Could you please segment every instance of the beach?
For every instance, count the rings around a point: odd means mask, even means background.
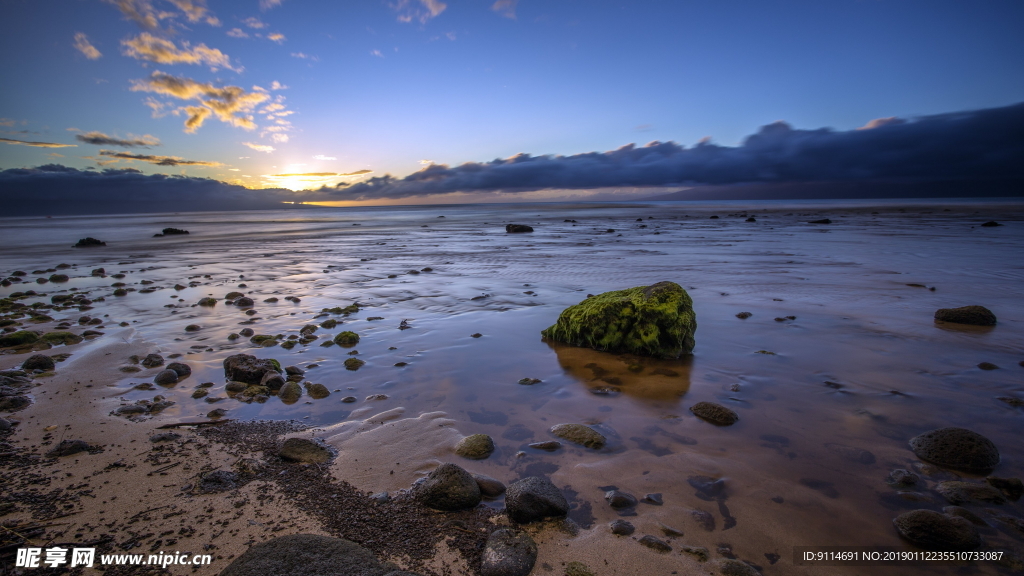
[[[466,512],[432,512],[409,499],[410,488],[444,461],[509,484],[529,476],[549,477],[570,502],[568,518],[524,525],[539,547],[534,574],[562,574],[576,561],[595,574],[710,574],[733,558],[764,574],[998,574],[1024,570],[1024,509],[1019,501],[960,503],[980,520],[981,550],[1003,551],[1002,562],[905,566],[806,566],[795,561],[795,546],[880,546],[917,551],[893,528],[894,517],[917,508],[940,511],[952,503],[936,487],[944,481],[1024,477],[1024,306],[1024,203],[1003,200],[581,203],[347,208],[5,219],[0,274],[21,280],[0,288],[8,328],[75,337],[2,349],[0,369],[17,371],[32,354],[67,355],[50,370],[10,376],[11,393],[32,402],[0,414],[13,425],[2,433],[4,563],[23,542],[92,545],[111,552],[211,554],[210,565],[168,567],[171,574],[217,574],[252,545],[287,534],[338,536],[360,543],[382,560],[419,574],[476,574],[488,532],[510,523],[500,496]],[[606,353],[541,339],[563,309],[600,293],[664,281],[679,283],[692,299],[697,326],[693,354],[670,360]],[[993,441],[1001,459],[990,475],[953,470],[922,461],[907,442],[926,431],[952,426],[970,429]],[[223,361],[240,353],[298,368],[299,398],[229,391]],[[292,437],[321,440],[333,453],[326,463],[292,463],[277,456],[281,442]],[[995,327],[935,322],[936,309],[983,305],[999,318]],[[587,425],[607,439],[599,450],[566,442],[548,431],[563,422]],[[735,425],[715,426],[688,410],[702,400],[726,406],[739,416]],[[489,435],[494,452],[479,461],[456,455],[455,444],[472,433]],[[615,489],[636,496],[636,505],[613,509],[604,495]],[[175,361],[191,372],[164,385],[153,381]],[[88,449],[68,455],[47,454],[70,439],[86,442]],[[897,469],[917,475],[917,484],[895,487],[886,480]],[[636,532],[620,537],[608,529],[616,519],[631,522]],[[671,548],[661,552],[638,542],[648,534]],[[333,344],[343,330],[359,335],[353,345]],[[99,238],[106,246],[72,248],[85,237]],[[121,566],[103,574],[141,573],[145,568]],[[230,472],[222,486],[209,483],[215,471]],[[534,227],[529,233],[506,233],[512,223]],[[528,445],[560,440],[553,451]],[[159,366],[143,363],[150,353],[162,356]],[[190,232],[153,237],[168,227]]]

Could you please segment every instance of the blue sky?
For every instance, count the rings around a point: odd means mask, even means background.
[[[253,187],[297,187],[356,182],[387,173],[401,178],[424,168],[424,161],[453,166],[527,153],[568,155],[613,150],[630,143],[671,140],[689,147],[706,137],[723,146],[735,146],[767,124],[782,119],[796,128],[852,130],[878,118],[918,116],[1005,106],[1024,101],[1024,4],[1017,0],[976,2],[873,0],[658,2],[438,0],[325,2],[261,0],[3,0],[4,33],[0,39],[0,139],[0,169],[56,163],[74,167],[137,168],[144,172],[203,176]],[[59,148],[23,145],[9,140],[77,145]],[[187,132],[186,120],[199,109],[201,124]],[[353,176],[273,177],[282,174],[349,174]],[[201,163],[160,165],[166,156]]]

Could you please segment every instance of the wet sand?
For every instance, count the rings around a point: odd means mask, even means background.
[[[906,442],[927,429],[964,426],[992,438],[1002,454],[997,476],[1022,477],[1021,409],[997,398],[1024,398],[1024,289],[1022,205],[936,202],[931,204],[553,205],[342,210],[290,213],[206,214],[10,221],[17,238],[0,252],[4,273],[28,271],[27,282],[0,289],[0,296],[31,289],[40,294],[19,303],[48,302],[54,294],[88,293],[93,309],[47,311],[55,320],[24,327],[49,331],[66,318],[73,333],[96,328],[104,335],[45,353],[71,352],[53,376],[34,379],[33,405],[10,416],[20,421],[8,442],[18,449],[48,449],[58,433],[103,446],[102,453],[64,457],[47,468],[52,486],[68,486],[122,458],[136,467],[117,471],[133,492],[100,506],[109,485],[89,486],[97,497],[78,498],[75,515],[56,520],[97,527],[105,510],[129,516],[172,500],[187,514],[132,523],[151,547],[161,533],[213,505],[227,518],[243,512],[219,538],[214,574],[251,542],[294,532],[339,533],[281,498],[231,506],[261,485],[280,491],[281,483],[252,481],[237,495],[180,495],[201,468],[230,468],[229,441],[184,431],[180,449],[193,452],[189,438],[206,450],[188,470],[182,464],[152,477],[150,434],[161,424],[203,420],[214,407],[236,420],[294,420],[312,428],[299,434],[323,437],[340,451],[328,473],[364,492],[399,492],[444,460],[507,482],[539,473],[572,490],[577,536],[551,526],[530,528],[541,547],[536,573],[558,573],[568,561],[583,561],[598,574],[707,573],[709,566],[680,551],[683,545],[708,548],[712,559],[733,555],[773,574],[821,574],[823,569],[793,565],[794,545],[883,545],[913,549],[896,534],[890,521],[902,511],[947,505],[933,489],[937,481],[966,475],[923,465]],[[543,342],[539,335],[564,308],[598,292],[674,280],[693,297],[698,326],[694,356],[678,361],[639,360]],[[332,390],[327,398],[245,404],[226,393],[222,360],[240,351],[302,367],[306,378]],[[172,386],[139,391],[160,369],[124,373],[130,357],[155,351],[191,365],[193,375]],[[561,422],[589,423],[610,440],[601,451],[565,445],[554,453],[528,448],[530,442],[554,439],[547,429]],[[606,524],[619,516],[601,497],[609,485],[633,494],[662,493],[664,505],[639,504],[627,519],[638,528],[632,538],[612,536]],[[227,335],[245,328],[285,338],[329,317],[341,322],[305,346],[260,348]],[[1000,318],[993,329],[935,324],[936,308],[983,304]],[[468,461],[453,454],[454,442],[470,433],[489,433],[498,448],[488,460]],[[828,573],[999,573],[997,566],[827,569]],[[725,404],[741,416],[734,426],[718,428],[691,415],[689,406],[704,400]],[[111,410],[159,394],[176,403],[154,416],[131,423]],[[1023,536],[992,519],[988,506],[973,508],[993,525],[982,532],[987,546],[1020,550]],[[901,496],[883,482],[896,467],[919,472],[926,486]],[[222,302],[233,289],[255,299],[254,316]],[[34,283],[62,262],[73,264],[67,283]],[[665,539],[675,550],[661,555],[635,542],[646,533]],[[361,337],[355,348],[319,345],[344,329]],[[701,477],[724,480],[725,489],[712,497],[695,487]],[[108,247],[87,250],[68,247],[84,235],[108,241]],[[322,309],[359,303],[358,313],[318,317]],[[178,541],[194,550],[210,543],[207,531]],[[149,238],[167,225],[191,230],[188,236]],[[508,221],[535,226],[533,234],[505,234]],[[258,516],[294,518],[276,533]],[[191,397],[203,381],[219,403]],[[27,355],[0,356],[2,369],[18,366]],[[354,372],[342,364],[353,353],[367,363]],[[192,306],[205,295],[222,300],[212,308]],[[30,519],[24,509],[0,516],[1,521]],[[996,511],[1021,518],[1019,502]],[[137,291],[113,297],[114,281]],[[665,537],[661,524],[683,531],[683,536]],[[77,323],[85,315],[101,319],[101,325]],[[524,377],[542,380],[528,387],[517,383]],[[107,277],[89,276],[102,265]],[[989,219],[1006,226],[979,227]],[[806,223],[830,217],[828,226]]]

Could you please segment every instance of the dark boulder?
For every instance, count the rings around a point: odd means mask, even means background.
[[[444,463],[439,466],[427,476],[426,480],[414,488],[413,493],[415,499],[424,505],[434,509],[445,511],[453,511],[473,508],[481,502],[481,492],[478,484],[471,474],[462,468],[452,463]]]
[[[328,461],[332,455],[329,449],[321,444],[309,439],[297,438],[288,438],[284,443],[278,454],[284,459],[298,462],[313,463],[322,463]]]
[[[530,536],[524,532],[506,528],[502,528],[491,533],[486,542],[480,572],[481,576],[527,576],[532,570],[537,558],[537,546]]]
[[[548,517],[564,517],[568,514],[569,506],[562,492],[547,478],[532,476],[520,480],[510,485],[506,491],[506,510],[510,519],[517,523],[523,524],[541,520]]]
[[[169,369],[165,369],[158,373],[154,378],[154,383],[160,385],[168,385],[177,383],[179,376],[176,371]]]
[[[981,539],[977,529],[971,522],[962,517],[945,515],[934,511],[921,509],[904,513],[895,518],[893,522],[899,534],[915,545],[928,550],[961,551],[973,550],[980,545]]]
[[[962,324],[982,326],[994,326],[997,322],[996,316],[989,310],[982,306],[974,305],[957,308],[941,309],[936,311],[934,316],[935,320],[946,322]]]
[[[306,576],[386,576],[395,572],[395,567],[380,563],[370,551],[348,540],[308,534],[294,534],[273,539],[253,546],[236,559],[221,572],[219,576],[268,576],[273,575]]]
[[[91,237],[87,237],[79,240],[73,247],[91,247],[106,246],[106,243],[97,239]]]
[[[189,234],[189,231],[181,229],[173,228],[165,228],[161,231],[163,235],[182,235]]]
[[[531,226],[518,224],[508,224],[505,229],[507,233],[520,233],[533,232],[534,230]]]
[[[190,376],[192,372],[191,368],[186,364],[178,362],[175,362],[167,365],[167,369],[174,371],[178,376],[180,378],[186,378]]]
[[[55,369],[55,363],[52,357],[42,354],[35,354],[24,361],[21,367],[24,370],[40,370],[47,371]]]
[[[269,372],[278,373],[279,368],[273,360],[267,359],[260,359],[254,356],[245,354],[238,354],[227,357],[223,362],[226,379],[233,381],[237,381],[253,385],[260,385],[265,374]]]
[[[946,467],[971,472],[988,472],[1000,462],[1000,455],[995,445],[987,438],[975,432],[963,428],[947,427],[926,432],[910,440],[910,445],[916,455],[922,459]]]
[[[690,411],[697,416],[709,422],[718,426],[728,426],[733,424],[739,420],[738,415],[733,411],[717,403],[702,401],[690,407]]]

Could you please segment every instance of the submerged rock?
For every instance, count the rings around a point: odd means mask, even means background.
[[[989,439],[971,430],[955,427],[947,427],[926,432],[910,440],[910,445],[916,455],[922,459],[945,467],[972,472],[987,472],[996,466],[1000,460],[998,449]]]
[[[164,359],[161,355],[153,353],[154,354],[148,354],[140,363],[146,368],[153,368],[164,364]]]
[[[483,554],[480,572],[481,576],[527,576],[532,570],[537,558],[537,546],[530,536],[524,532],[506,528],[501,528],[491,533],[486,542]]]
[[[510,485],[506,491],[506,510],[510,519],[517,523],[523,524],[541,520],[548,517],[564,517],[568,514],[569,506],[567,501],[561,491],[548,479],[536,476],[532,476],[520,480]]]
[[[9,347],[18,346],[35,343],[39,339],[39,335],[34,332],[23,330],[0,335],[0,347]]]
[[[190,366],[186,364],[178,362],[174,362],[167,365],[167,369],[174,371],[178,376],[180,378],[186,378],[191,375],[192,371]]]
[[[505,229],[507,233],[521,233],[532,232],[535,230],[530,226],[526,225],[514,224],[508,224]]]
[[[610,490],[605,493],[604,497],[611,507],[615,509],[622,509],[636,506],[638,502],[635,496],[628,493],[617,490]]]
[[[639,543],[658,552],[666,553],[672,551],[672,547],[667,543],[660,539],[650,535],[646,535],[638,540]]]
[[[598,449],[602,448],[606,442],[606,438],[598,432],[588,426],[581,424],[571,423],[569,424],[558,424],[550,429],[551,433],[563,439],[589,448]]]
[[[720,426],[728,426],[733,424],[739,419],[737,414],[733,411],[717,403],[702,401],[690,407],[690,411],[697,416],[713,424]]]
[[[936,311],[934,316],[935,320],[946,322],[982,326],[993,326],[997,324],[996,316],[989,310],[983,306],[974,305],[957,308],[941,309]]]
[[[306,386],[306,390],[310,397],[314,399],[322,399],[327,397],[330,395],[330,391],[323,384],[317,383],[311,383]]]
[[[279,452],[281,457],[291,461],[311,463],[323,463],[330,459],[331,453],[329,449],[315,441],[301,438],[290,438],[284,442]]]
[[[1024,482],[1018,478],[1003,478],[990,476],[986,478],[986,482],[991,486],[999,490],[1011,501],[1018,501],[1024,494]]]
[[[302,394],[302,390],[298,383],[290,382],[280,388],[278,395],[282,402],[290,404],[298,401]]]
[[[589,298],[564,310],[555,324],[542,331],[542,336],[551,340],[613,353],[626,353],[672,359],[691,353],[695,344],[694,337],[696,322],[691,299],[683,288],[672,282],[660,282],[653,285],[603,293]]]
[[[1002,493],[991,485],[959,481],[944,481],[937,484],[935,488],[950,504],[957,505],[968,503],[981,502],[996,504],[1004,504],[1006,500]]]
[[[445,511],[456,511],[475,507],[481,500],[481,492],[478,484],[471,474],[462,468],[452,463],[444,463],[439,466],[428,475],[425,481],[415,487],[413,491],[414,498],[424,505],[434,509]]]
[[[257,358],[251,355],[243,354],[236,354],[225,359],[223,363],[226,376],[228,380],[242,382],[253,385],[260,385],[264,376],[267,372],[279,372],[280,367],[274,360]]]
[[[924,549],[931,550],[965,551],[977,548],[981,544],[981,539],[977,529],[970,521],[961,517],[945,515],[935,511],[920,509],[901,514],[893,520],[894,525],[899,533],[910,542]]]
[[[493,441],[489,435],[483,434],[474,434],[464,438],[458,442],[455,448],[455,453],[467,459],[480,460],[485,459],[491,455],[495,448]]]

